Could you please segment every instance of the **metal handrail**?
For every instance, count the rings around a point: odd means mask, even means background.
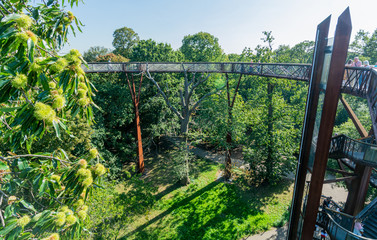
[[[311,64],[270,63],[261,63],[239,62],[96,62],[84,64],[82,66],[85,72],[89,73],[93,72],[128,72],[133,73],[145,71],[148,66],[150,72],[185,72],[183,71],[192,72],[221,73],[237,73],[270,77],[291,79],[304,81],[308,81],[309,79],[311,68]]]
[[[377,166],[377,145],[363,141],[358,140],[350,138],[344,134],[333,137],[331,141],[330,152],[330,158],[332,154],[334,158],[345,157],[355,162],[361,163],[361,164],[369,166]]]
[[[357,235],[341,226],[340,224],[336,222],[330,214],[326,212],[326,209],[325,211],[321,211],[321,213],[326,214],[326,215],[330,221],[329,221],[325,227],[325,229],[330,235],[335,237],[336,240],[337,240],[337,236],[342,235],[343,235],[341,239],[354,240],[359,240],[357,239],[366,240],[377,240],[375,239],[369,238]],[[335,231],[333,231],[334,229],[334,227],[330,228],[332,227],[329,226],[330,224],[336,227]]]
[[[377,198],[376,198],[366,206],[355,218],[358,218],[363,220],[367,218],[369,215],[369,213],[377,208]]]

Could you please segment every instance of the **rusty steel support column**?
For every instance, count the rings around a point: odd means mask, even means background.
[[[364,205],[369,184],[372,168],[360,164],[356,164],[356,167],[354,171],[357,177],[357,178],[353,179],[350,184],[348,190],[349,190],[345,207],[344,212],[350,215],[356,216],[364,207]],[[369,135],[365,129],[362,125],[354,112],[346,101],[342,95],[340,99],[359,133],[363,139]]]
[[[357,164],[355,169],[354,172],[356,174],[357,178],[351,181],[348,194],[347,199],[345,206],[344,212],[350,215],[356,216],[364,207],[367,192],[369,185],[370,177],[372,172],[372,168],[358,164]]]
[[[333,48],[328,79],[320,124],[316,151],[309,191],[302,233],[302,239],[306,240],[313,239],[313,235],[315,228],[316,221],[322,190],[331,141],[333,127],[335,120],[336,113],[344,71],[344,63],[346,60],[352,27],[351,22],[349,8],[347,8],[338,19],[338,22],[336,28]]]
[[[362,125],[361,123],[352,109],[342,95],[341,94],[340,99],[344,107],[348,114],[355,126],[361,137],[367,137],[368,135],[367,131],[365,129]]]
[[[143,148],[142,143],[141,128],[140,124],[139,107],[141,91],[141,87],[143,78],[143,74],[142,73],[139,83],[139,88],[137,93],[136,94],[136,89],[134,79],[132,75],[132,86],[131,84],[129,78],[128,80],[128,75],[126,75],[127,77],[128,86],[130,91],[131,96],[134,106],[135,119],[136,127],[137,148],[138,162],[137,161],[138,170],[139,174],[144,172],[144,163]]]
[[[313,131],[314,127],[319,95],[321,77],[324,59],[325,49],[327,42],[326,37],[327,39],[330,22],[330,16],[317,26],[317,30],[315,42],[316,42],[315,49],[313,55],[313,64],[306,106],[306,112],[303,127],[301,142],[300,153],[296,170],[295,185],[291,209],[290,219],[288,233],[288,239],[293,240],[297,239],[298,227],[301,214],[302,216],[301,209],[306,180],[311,144],[311,140],[313,136]]]

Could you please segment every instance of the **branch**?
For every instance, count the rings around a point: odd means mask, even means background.
[[[227,92],[226,90],[227,95],[228,107],[232,108],[231,107],[230,98],[229,81],[229,78],[227,73],[225,74],[226,78],[226,82]]]
[[[0,3],[0,5],[9,15],[10,13],[7,9],[7,7],[6,9],[4,5]]]
[[[33,193],[33,185],[31,181],[29,180],[28,182],[30,186],[30,192],[33,199],[36,203],[42,207],[42,210],[46,208],[47,207],[43,205],[37,201]]]
[[[57,198],[51,196],[45,192],[43,193],[52,198],[59,203],[61,204],[59,205],[63,205],[62,201],[61,203]]]
[[[0,193],[7,198],[10,197],[6,194],[1,190],[0,189]]]
[[[26,95],[25,91],[22,89],[22,93],[28,103],[32,105],[34,108],[34,104],[30,101]]]
[[[4,118],[5,113],[3,116],[1,116],[2,121],[6,126],[9,130],[13,130],[12,129],[8,124],[6,121],[5,116]]]
[[[159,85],[150,74],[148,65],[147,63],[146,70],[146,77],[150,80],[151,80],[153,84],[157,87],[158,91],[160,92],[169,108],[177,115],[180,120],[182,120],[184,119],[181,114],[177,111],[177,109],[172,106],[169,100],[165,94],[162,90]]]
[[[201,102],[206,98],[216,93],[225,87],[226,86],[225,83],[222,87],[218,88],[215,90],[206,94],[196,102],[189,112],[190,115],[194,112]]]
[[[185,101],[183,95],[183,93],[181,89],[179,89],[180,98],[182,107],[186,106]]]
[[[188,97],[190,99],[195,89],[202,83],[203,83],[208,80],[211,75],[209,74],[205,77],[207,78],[202,78],[203,75],[201,75],[201,79],[196,83],[194,84],[190,90]]]
[[[5,16],[4,12],[0,9],[0,13],[1,13],[4,18]]]
[[[35,45],[38,49],[47,53],[54,57],[59,57],[57,55],[51,52],[47,51],[47,50],[42,48],[37,45]]]
[[[237,94],[240,83],[241,80],[243,75],[241,73],[240,76],[238,80],[237,87],[236,85],[235,93],[233,97],[232,103],[231,103],[230,107],[233,108],[234,104]]]
[[[2,210],[0,210],[0,216],[1,222],[3,227],[5,227],[5,222],[2,214]],[[3,199],[3,194],[0,199],[0,207],[2,205]]]
[[[189,83],[189,87],[192,83],[193,85],[193,83],[195,79],[195,74],[196,74],[194,71],[192,78],[192,79]]]

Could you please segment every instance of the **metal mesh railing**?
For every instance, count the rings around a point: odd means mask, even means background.
[[[366,97],[366,95],[370,86],[371,76],[373,72],[374,71],[368,68],[358,67],[346,67],[345,69],[343,81],[342,86],[342,92],[362,97]]]
[[[113,72],[118,72],[139,73],[147,70],[152,73],[175,72],[194,72],[217,73],[233,73],[271,77],[291,79],[306,81],[308,81],[310,76],[311,65],[307,64],[284,64],[276,63],[270,64],[260,63],[212,62],[208,62],[202,63],[198,62],[194,63],[179,63],[165,62],[161,63],[155,62],[151,63],[139,62],[117,63],[105,62],[100,62],[98,63],[90,63],[86,66],[83,65],[84,71],[88,73]]]
[[[330,153],[330,157],[340,158],[345,157],[355,162],[375,167],[377,166],[377,145],[371,144],[370,143],[357,140],[348,137],[344,135],[338,135],[340,136],[333,137],[331,142]]]

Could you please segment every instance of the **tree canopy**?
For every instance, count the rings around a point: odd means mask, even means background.
[[[199,62],[210,62],[219,61],[223,55],[223,51],[220,46],[218,42],[218,38],[217,38],[210,34],[205,32],[200,32],[193,35],[188,35],[184,37],[182,41],[182,45],[180,49],[184,56],[186,61]]]
[[[123,27],[123,28],[116,29],[113,34],[113,40],[112,44],[115,49],[113,53],[121,55],[124,57],[129,58],[132,52],[132,48],[139,42],[139,37],[137,33],[132,29],[127,27]]]

